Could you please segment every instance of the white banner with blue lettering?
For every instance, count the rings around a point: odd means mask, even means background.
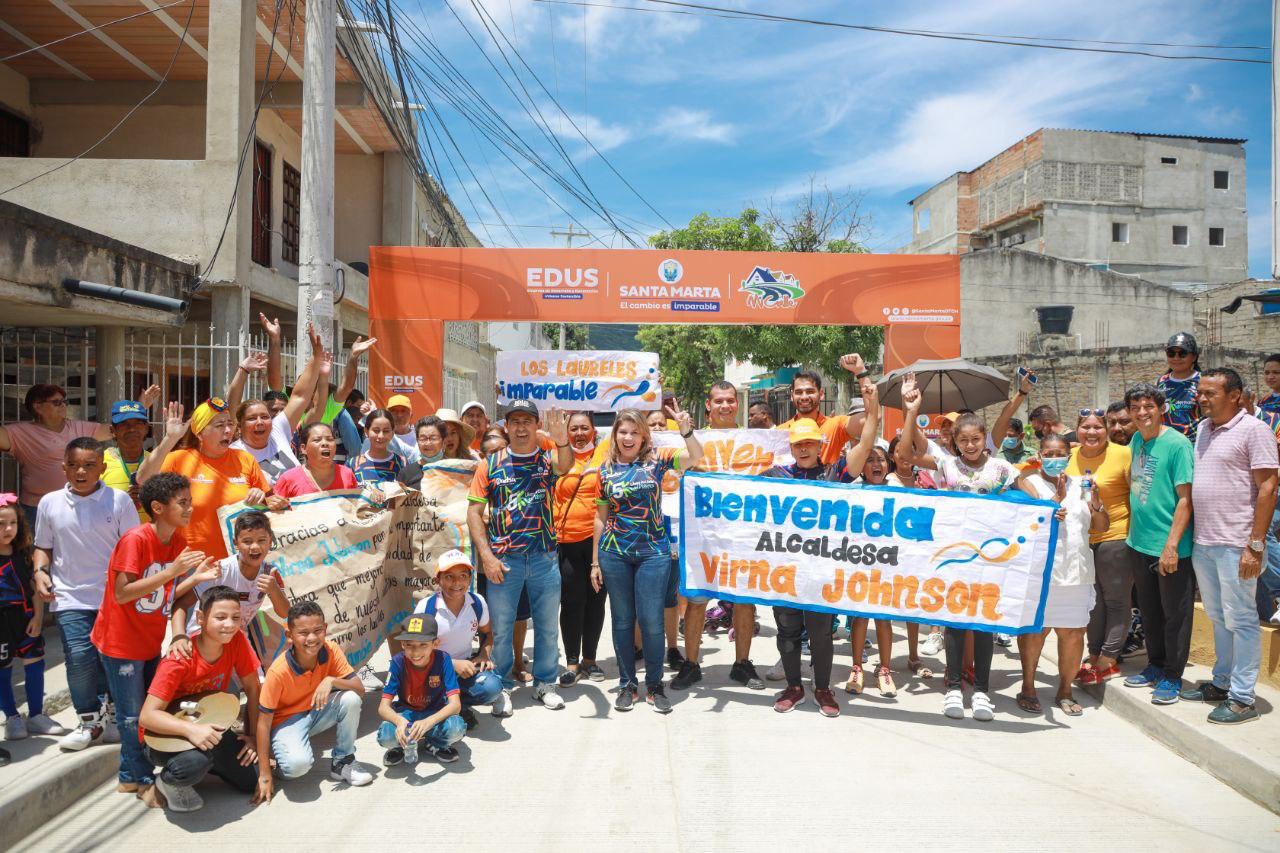
[[[1017,494],[996,496],[885,487],[870,487],[692,471],[683,477],[680,542],[681,590],[686,595],[1016,634],[1040,631],[1058,529],[1054,504]]]
[[[499,406],[505,406],[518,399],[532,400],[540,411],[555,408],[577,411],[618,411],[624,409],[654,410],[660,408],[662,398],[657,353],[626,351],[585,351],[513,350],[499,352],[496,357],[496,376]]]

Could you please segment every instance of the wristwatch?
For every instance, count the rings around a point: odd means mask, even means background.
[[[1265,551],[1265,541],[1261,539],[1251,539],[1248,544],[1249,550],[1260,554]]]

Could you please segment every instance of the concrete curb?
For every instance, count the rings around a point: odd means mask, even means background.
[[[23,784],[7,786],[7,796],[0,797],[0,850],[12,849],[20,840],[72,806],[75,802],[112,777],[119,768],[119,746],[91,746],[79,752],[61,754],[37,767],[33,767]]]
[[[1099,685],[1075,686],[1075,690],[1083,690],[1105,707],[1178,755],[1201,768],[1227,785],[1276,814],[1280,814],[1280,763],[1266,748],[1247,751],[1241,746],[1225,742],[1217,736],[1238,727],[1221,727],[1206,722],[1199,713],[1192,721],[1166,707],[1151,704],[1149,690],[1123,687],[1121,677]],[[1042,659],[1057,664],[1055,642],[1051,637],[1042,651]],[[1272,724],[1267,714],[1257,723],[1245,726],[1247,731]],[[1184,684],[1195,683],[1189,667]],[[1137,669],[1126,666],[1126,676]],[[1210,709],[1208,704],[1202,706],[1205,716]]]
[[[1103,684],[1087,686],[1083,689],[1117,715],[1133,724],[1146,734],[1249,798],[1275,813],[1280,814],[1280,774],[1274,764],[1274,755],[1270,765],[1260,762],[1257,753],[1251,754],[1231,747],[1214,738],[1207,729],[1215,728],[1209,723],[1194,725],[1168,712],[1166,708],[1151,704],[1149,690],[1125,688],[1119,678]],[[1211,706],[1204,705],[1206,715]],[[1253,724],[1267,725],[1265,720]]]

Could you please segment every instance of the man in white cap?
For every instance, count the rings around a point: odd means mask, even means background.
[[[490,422],[485,405],[476,399],[465,403],[460,413],[461,420],[472,428],[474,437],[471,443],[471,450],[480,451],[484,433],[489,428]]]
[[[479,705],[493,705],[493,716],[504,717],[512,714],[512,700],[509,692],[503,690],[501,680],[495,672],[490,654],[493,646],[493,637],[488,606],[483,597],[469,590],[473,573],[470,557],[461,551],[453,548],[438,559],[434,575],[439,591],[418,602],[414,612],[434,616],[437,622],[440,647],[449,654],[461,690],[462,716],[470,731],[477,723],[472,707]],[[478,651],[475,646],[477,635],[480,641]]]

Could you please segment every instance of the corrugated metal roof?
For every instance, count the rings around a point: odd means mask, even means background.
[[[1069,131],[1087,133],[1105,133],[1123,135],[1129,135],[1141,137],[1151,137],[1193,140],[1203,142],[1229,144],[1243,144],[1247,142],[1247,138],[1237,138],[1204,136],[1184,134],[1128,131],[1120,131],[1072,128],[1042,128],[1042,130],[1050,130]]]

